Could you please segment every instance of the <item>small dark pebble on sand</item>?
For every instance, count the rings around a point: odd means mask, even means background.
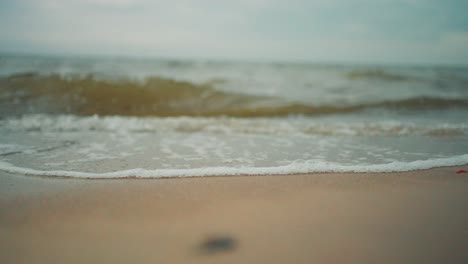
[[[220,252],[231,251],[235,248],[237,243],[236,242],[233,238],[226,236],[222,236],[218,237],[214,237],[206,239],[201,245],[201,249],[203,253],[210,254]]]

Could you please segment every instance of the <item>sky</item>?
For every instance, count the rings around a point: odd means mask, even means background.
[[[42,54],[141,56],[182,58],[287,61],[336,62],[360,62],[446,64],[468,64],[468,1],[464,0],[191,0],[0,0],[0,52],[12,52]]]

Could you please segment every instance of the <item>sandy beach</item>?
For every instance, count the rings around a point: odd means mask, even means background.
[[[377,174],[329,173],[306,175],[211,177],[143,180],[88,180],[40,178],[1,173],[0,218],[0,263],[465,263],[468,259],[468,202],[468,174],[456,174],[457,170],[468,169],[468,165],[410,172]]]

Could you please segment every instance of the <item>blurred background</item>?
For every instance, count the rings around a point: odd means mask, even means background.
[[[0,3],[0,38],[0,51],[11,52],[71,55],[101,55],[176,58],[253,60],[272,61],[405,63],[454,64],[468,64],[468,20],[465,12],[468,8],[467,2],[462,0],[439,1],[435,0],[353,0],[349,1],[331,0],[292,0],[287,2],[276,0],[249,0],[227,1],[202,0],[198,1],[180,0],[169,1],[150,0],[5,0]]]

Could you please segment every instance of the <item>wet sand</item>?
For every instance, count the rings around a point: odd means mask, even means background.
[[[215,177],[168,179],[87,180],[38,178],[0,173],[0,263],[468,263],[468,174],[455,174],[460,169],[468,170],[468,165],[401,173],[331,173],[304,175]]]

